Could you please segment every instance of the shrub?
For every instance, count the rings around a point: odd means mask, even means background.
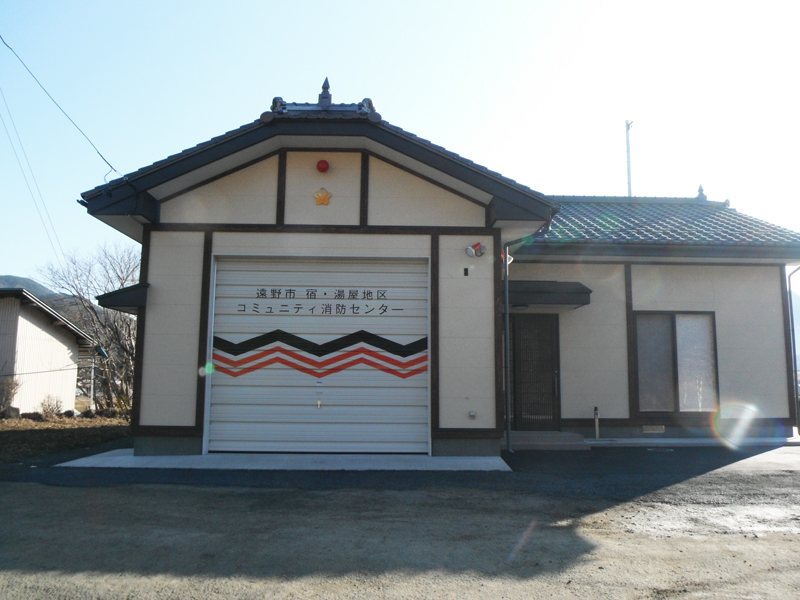
[[[10,406],[20,386],[20,382],[12,378],[4,378],[0,380],[0,411],[2,411],[9,406]]]
[[[60,415],[62,411],[62,404],[59,397],[47,394],[41,403],[40,407],[42,415],[47,418],[50,417],[55,417]]]

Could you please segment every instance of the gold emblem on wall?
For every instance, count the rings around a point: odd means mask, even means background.
[[[324,188],[322,188],[314,194],[315,199],[317,205],[329,205],[329,202],[332,196],[333,195]]]

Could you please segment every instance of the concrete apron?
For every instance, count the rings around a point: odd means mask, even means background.
[[[257,454],[215,453],[203,455],[163,456],[133,456],[133,449],[120,449],[56,465],[60,467],[105,468],[197,469],[250,470],[379,471],[504,471],[511,472],[511,468],[499,457],[465,457],[414,455],[368,454]]]
[[[661,437],[619,438],[603,437],[599,439],[585,438],[580,434],[569,432],[539,431],[511,431],[511,446],[513,450],[551,450],[560,451],[589,450],[593,447],[706,447],[726,446],[730,448],[795,446],[800,445],[800,438],[797,428],[794,428],[792,437],[752,437],[732,442],[723,438],[683,437],[679,438]],[[501,439],[501,449],[507,449],[505,434]]]

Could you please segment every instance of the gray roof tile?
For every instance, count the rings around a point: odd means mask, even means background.
[[[663,198],[599,198],[593,202],[590,197],[574,201],[574,197],[564,197],[564,202],[557,196],[550,196],[550,201],[559,202],[560,211],[553,219],[549,231],[535,235],[532,245],[586,244],[633,245],[645,244],[686,245],[800,247],[800,233],[742,214],[724,204],[693,199]]]
[[[548,198],[541,193],[461,156],[399,127],[391,124],[381,118],[369,100],[369,107],[373,115],[373,119],[360,104],[332,104],[326,107],[315,103],[286,103],[277,97],[273,102],[273,110],[265,112],[260,119],[167,157],[86,192],[83,197],[91,196],[109,187],[116,187],[164,166],[200,152],[219,143],[246,133],[253,129],[275,120],[356,120],[371,121],[376,127],[383,127],[404,138],[452,160],[528,195],[533,195],[539,200],[546,203]],[[361,104],[367,103],[366,98]]]

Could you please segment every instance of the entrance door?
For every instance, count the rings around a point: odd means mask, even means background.
[[[512,315],[512,425],[515,430],[558,430],[560,417],[558,315],[536,314],[534,315]]]

